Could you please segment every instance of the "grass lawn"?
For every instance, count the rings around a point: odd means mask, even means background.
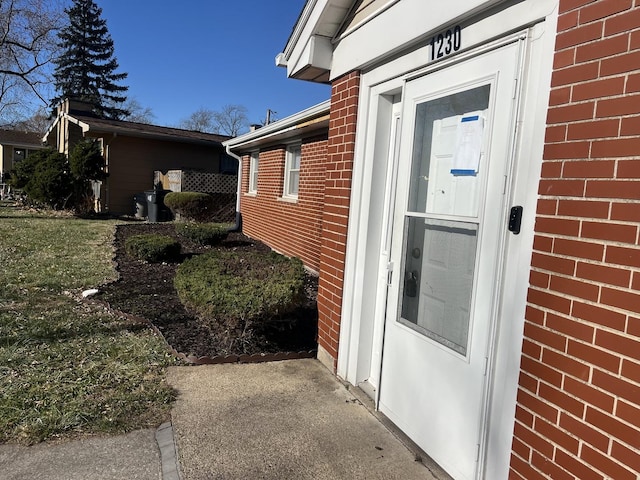
[[[113,315],[101,307],[81,300],[81,292],[114,278],[112,241],[115,222],[111,220],[85,220],[19,210],[4,201],[0,206],[0,442],[17,442],[29,444],[62,436],[111,432],[122,432],[144,427],[156,426],[167,419],[175,393],[165,384],[165,367],[174,363],[161,340],[147,327]]]

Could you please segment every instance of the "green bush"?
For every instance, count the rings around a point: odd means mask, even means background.
[[[97,140],[86,139],[77,143],[71,150],[69,156],[69,161],[70,171],[74,178],[79,181],[84,182],[103,180],[107,178],[105,160],[102,154],[102,148],[100,142]]]
[[[62,209],[72,205],[72,200],[74,183],[67,160],[64,154],[59,153],[52,148],[35,151],[15,165],[11,175],[11,185],[22,190],[32,202],[46,205],[54,209]]]
[[[172,211],[174,215],[178,214],[182,218],[186,220],[201,221],[207,221],[211,216],[215,206],[214,198],[210,194],[195,192],[170,192],[165,196],[164,201],[165,205]]]
[[[255,320],[267,321],[294,310],[304,302],[304,269],[300,259],[290,259],[274,252],[268,253],[221,251],[200,255],[187,260],[178,267],[174,282],[177,292],[183,304],[203,317],[225,324],[231,328],[240,328],[245,334]]]
[[[215,245],[221,243],[228,235],[228,229],[224,224],[212,223],[202,223],[186,222],[184,223],[175,223],[175,229],[179,236],[186,238],[200,245]]]
[[[27,158],[16,164],[11,174],[11,184],[15,187],[23,190],[30,201],[48,206],[54,209],[61,209],[65,208],[74,209],[79,213],[85,213],[93,208],[93,192],[91,186],[91,180],[104,180],[107,176],[104,171],[105,165],[99,142],[91,140],[86,140],[78,143],[72,148],[68,161],[65,155],[50,148],[39,150],[30,154]]]
[[[162,235],[150,234],[144,234],[142,235],[135,235],[127,238],[125,242],[125,250],[127,254],[140,260],[155,263],[165,261],[172,261],[177,259],[180,253],[181,249],[180,243],[171,237]]]
[[[100,142],[88,139],[78,142],[71,150],[69,156],[69,162],[70,172],[74,180],[74,207],[77,212],[82,214],[93,210],[95,200],[92,185],[92,181],[100,181],[105,180],[108,176],[105,171],[105,163]]]

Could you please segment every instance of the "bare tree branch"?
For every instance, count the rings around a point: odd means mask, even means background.
[[[192,113],[190,116],[180,121],[178,125],[180,128],[202,132],[220,134],[230,136],[236,136],[247,130],[249,125],[246,106],[238,105],[224,105],[220,111],[216,111],[205,108],[201,108]]]
[[[214,118],[215,126],[215,133],[218,133],[235,137],[247,129],[248,125],[247,108],[241,105],[225,105],[219,112],[215,112]]]
[[[209,133],[219,133],[215,130],[216,126],[214,120],[216,113],[212,110],[204,108],[200,108],[194,112],[188,117],[180,121],[178,126],[183,129]]]
[[[152,124],[155,117],[155,115],[150,107],[144,107],[140,104],[138,100],[134,98],[128,98],[128,100],[123,104],[122,108],[130,113],[123,119],[127,121],[146,124]]]
[[[34,109],[34,103],[40,106],[48,105],[47,98],[52,85],[51,64],[58,51],[56,35],[64,20],[63,0],[0,0],[0,122],[6,123],[10,117],[23,116]]]

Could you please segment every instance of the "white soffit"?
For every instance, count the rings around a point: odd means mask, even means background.
[[[260,146],[279,142],[291,138],[302,138],[302,136],[316,130],[328,129],[330,106],[330,101],[328,100],[253,131],[247,133],[223,142],[224,146],[235,153],[241,153]]]
[[[276,55],[276,65],[286,67],[288,77],[321,82],[328,82],[333,50],[332,39],[341,26],[352,6],[354,0],[308,0],[295,26],[283,53]]]
[[[389,55],[439,32],[444,28],[450,27],[455,22],[462,22],[501,3],[526,3],[537,2],[541,0],[459,0],[443,3],[421,0],[403,0],[394,4],[379,15],[373,17],[364,25],[356,29],[349,30],[336,39],[332,64],[331,78],[335,78],[349,71],[375,62],[379,59]],[[381,32],[393,32],[393,34],[381,34]]]
[[[294,28],[284,52],[276,56],[276,65],[286,66],[288,77],[325,82],[351,70],[362,66],[414,42],[427,34],[461,19],[467,18],[506,0],[457,0],[443,4],[432,0],[409,0],[380,2],[381,8],[362,21],[350,26],[340,32],[355,2],[351,0],[308,0]]]

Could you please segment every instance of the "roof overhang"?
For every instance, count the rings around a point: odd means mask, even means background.
[[[458,0],[442,4],[426,0],[372,0],[368,2],[361,0],[307,0],[290,36],[283,52],[276,56],[276,65],[287,68],[287,75],[292,78],[327,83],[352,70],[371,68],[383,61],[419,44],[424,44],[445,26],[466,21],[501,4],[506,5],[521,3],[526,0]]]
[[[276,65],[287,68],[288,77],[324,83],[328,83],[330,79],[331,62],[333,53],[333,46],[332,41],[350,10],[354,0],[308,0],[305,5],[295,25],[283,52],[276,56]]]
[[[42,142],[39,143],[22,141],[18,140],[12,141],[4,141],[0,140],[0,146],[10,146],[14,148],[23,149],[40,149],[44,147]]]
[[[265,146],[284,143],[309,136],[324,130],[328,133],[330,100],[319,104],[253,131],[226,141],[222,143],[228,151],[238,154],[258,149]]]
[[[140,138],[152,140],[166,141],[213,146],[214,145],[221,146],[223,140],[228,137],[217,135],[211,135],[212,138],[204,138],[209,134],[202,134],[195,132],[165,127],[127,122],[113,122],[100,119],[88,119],[61,112],[56,120],[51,126],[43,138],[45,141],[57,123],[65,119],[69,122],[79,126],[84,137],[93,138],[101,138],[107,136],[113,139],[118,136]]]

